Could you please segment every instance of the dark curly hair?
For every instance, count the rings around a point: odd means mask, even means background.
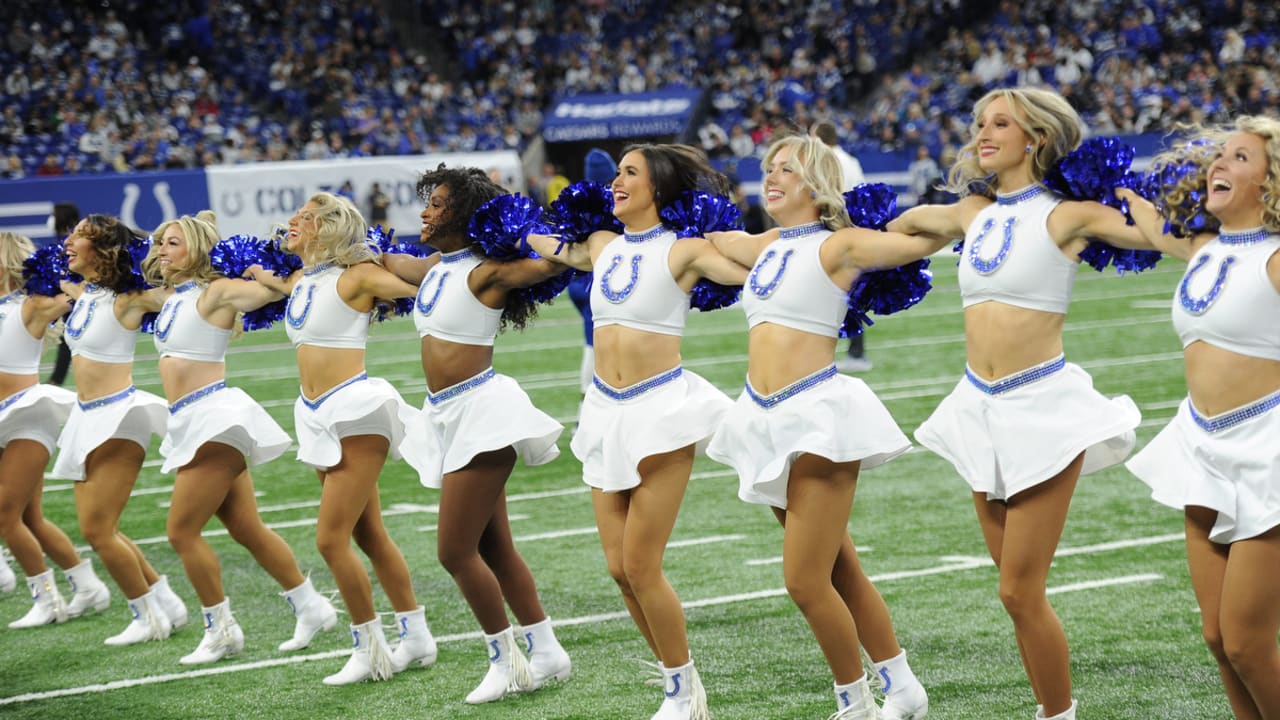
[[[684,191],[700,190],[711,194],[729,195],[731,187],[729,179],[711,166],[704,152],[689,145],[677,144],[635,144],[624,148],[623,155],[634,151],[641,153],[647,162],[650,179],[653,186],[655,207],[660,212],[670,204],[676,202]]]
[[[94,213],[85,217],[83,234],[89,239],[94,250],[94,271],[98,276],[94,283],[119,294],[126,293],[134,289],[132,278],[133,265],[129,249],[130,243],[146,235],[130,228],[119,219],[110,215]]]
[[[496,183],[481,169],[473,167],[449,168],[442,163],[435,170],[422,173],[416,185],[416,192],[423,202],[428,202],[431,194],[437,187],[448,187],[449,193],[444,221],[436,227],[436,233],[447,236],[467,238],[468,227],[473,214],[488,201],[508,193],[505,189]],[[522,331],[536,314],[537,304],[516,292],[508,292],[500,323],[502,330],[511,327]]]

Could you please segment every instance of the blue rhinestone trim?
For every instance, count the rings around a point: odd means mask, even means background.
[[[1193,265],[1186,272],[1178,288],[1178,302],[1189,313],[1193,315],[1200,315],[1206,312],[1220,295],[1225,286],[1230,268],[1238,260],[1233,256],[1227,256],[1219,263],[1217,276],[1212,287],[1205,295],[1198,298],[1192,296],[1190,292],[1190,284],[1192,277],[1208,263],[1210,259],[1209,254],[1201,254]]]
[[[593,383],[596,389],[606,396],[616,401],[623,401],[632,399],[675,380],[681,376],[683,371],[681,365],[672,369],[620,390],[611,387],[597,376],[593,376]]]
[[[1236,232],[1220,232],[1217,239],[1222,243],[1230,245],[1248,245],[1257,243],[1265,240],[1273,234],[1264,228],[1260,227],[1252,230]]]
[[[620,290],[613,290],[610,284],[610,278],[624,260],[622,254],[616,254],[612,259],[610,265],[601,276],[601,293],[609,301],[616,304],[625,301],[634,291],[637,285],[639,270],[642,258],[639,254],[632,256],[630,263],[630,277],[626,286]]]
[[[305,406],[313,411],[318,410],[321,405],[329,398],[339,391],[352,384],[369,379],[366,371],[361,373],[341,383],[326,391],[313,400],[308,399],[306,396],[300,393],[300,398]]]
[[[0,401],[0,412],[4,411],[13,405],[32,388],[28,387]]]
[[[176,293],[166,300],[157,316],[155,320],[154,331],[154,336],[162,341],[167,340],[176,319],[176,317],[184,301],[180,299],[178,293]]]
[[[834,364],[826,368],[803,378],[773,393],[766,395],[761,395],[754,390],[748,381],[744,386],[747,393],[756,404],[762,408],[769,409],[798,394],[835,377],[839,372]]]
[[[995,256],[990,259],[983,259],[979,254],[983,243],[989,233],[995,225],[995,221],[992,217],[986,220],[978,235],[968,247],[968,257],[971,265],[975,271],[982,275],[988,275],[994,273],[1005,261],[1012,247],[1013,239],[1013,228],[1017,218],[1013,216],[1006,219],[1003,225],[1003,236],[1001,245]]]
[[[136,387],[130,386],[114,394],[86,402],[82,401],[78,401],[79,408],[83,411],[88,411],[113,404],[126,399],[133,395],[136,391]]]
[[[624,233],[625,242],[636,243],[640,243],[655,239],[668,231],[664,225],[660,224],[650,229],[637,234],[628,233]]]
[[[999,395],[1048,377],[1064,369],[1066,363],[1063,355],[1054,359],[1020,372],[1005,377],[989,383],[976,375],[970,368],[966,367],[965,376],[978,389],[990,395]]]
[[[787,268],[788,261],[795,251],[794,249],[788,249],[783,253],[779,268],[772,280],[765,284],[760,284],[759,277],[761,272],[777,253],[775,249],[770,249],[759,260],[749,275],[748,282],[748,287],[753,294],[761,299],[765,299],[772,295],[780,283]]]
[[[825,225],[820,221],[816,221],[811,223],[780,229],[780,239],[795,239],[819,232],[827,229]]]
[[[216,392],[226,389],[226,384],[225,380],[220,380],[186,394],[169,406],[169,412],[172,416],[184,408]]]
[[[496,376],[495,370],[491,367],[481,373],[467,380],[444,389],[433,395],[429,390],[426,397],[431,405],[438,405],[465,393],[484,384]]]
[[[8,304],[10,302],[14,300],[23,294],[23,289],[18,289],[20,290],[15,290],[4,296],[0,298],[0,305]]]
[[[476,253],[471,247],[462,250],[449,253],[441,253],[441,262],[447,264],[459,262],[475,257]]]
[[[309,315],[313,302],[316,286],[312,282],[306,285],[307,293],[306,300],[300,315],[294,315],[293,310],[295,304],[295,300],[300,297],[303,287],[303,283],[298,283],[295,287],[286,305],[286,321],[291,328],[300,329],[305,323]]]
[[[325,262],[313,266],[309,268],[304,268],[303,272],[304,276],[313,276],[324,272],[336,266],[334,262]]]
[[[1036,184],[1010,194],[1003,194],[997,193],[997,202],[1001,205],[1014,205],[1036,197],[1046,192],[1046,188],[1042,185]]]
[[[1206,417],[1201,415],[1189,401],[1188,405],[1192,418],[1200,428],[1209,433],[1213,433],[1225,430],[1264,414],[1280,405],[1280,390],[1250,404],[1212,417]]]
[[[189,280],[174,287],[173,289],[175,293],[183,293],[189,291],[198,287],[200,285],[194,280]]]
[[[87,303],[83,302],[84,294],[77,300],[65,323],[65,333],[73,339],[80,339],[91,323],[99,298],[94,298]],[[78,326],[74,324],[81,308],[85,309],[82,322]],[[85,294],[97,288],[91,285],[86,287]]]

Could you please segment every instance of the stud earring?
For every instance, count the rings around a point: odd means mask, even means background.
[[[1026,154],[1031,154],[1033,151],[1033,145],[1030,144],[1026,145],[1025,150]]]
[[[811,191],[811,197],[812,199],[816,199],[817,198],[817,194],[816,191]]]

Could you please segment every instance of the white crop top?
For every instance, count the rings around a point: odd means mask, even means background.
[[[94,361],[109,363],[128,363],[133,362],[138,329],[129,330],[121,325],[115,315],[114,306],[117,295],[110,290],[87,282],[83,292],[66,321],[64,336],[73,356],[79,355]]]
[[[42,348],[42,340],[31,336],[23,320],[22,310],[28,296],[20,289],[0,298],[0,372],[21,375],[37,374]]]
[[[1280,361],[1280,296],[1267,273],[1267,260],[1280,249],[1280,234],[1272,234],[1260,229],[1241,233],[1222,233],[1202,247],[1191,260],[1185,273],[1175,292],[1173,306],[1173,323],[1184,348],[1197,340],[1243,355]]]
[[[370,314],[357,311],[340,298],[336,286],[346,267],[325,263],[306,270],[296,284],[286,306],[286,333],[295,347],[302,345],[335,348],[364,349],[366,345]]]
[[[223,362],[232,330],[215,327],[202,317],[197,306],[205,287],[191,281],[176,286],[172,295],[166,300],[155,322],[154,343],[160,357],[169,356],[198,361]]]
[[[1061,200],[1042,185],[1034,185],[1016,193],[997,196],[997,202],[979,212],[967,230],[958,275],[963,307],[967,307],[986,301],[995,301],[1022,308],[1063,314],[1067,312],[1078,264],[1066,257],[1050,236],[1047,227],[1048,216]]]
[[[620,235],[605,246],[595,263],[590,296],[594,326],[621,325],[635,329],[663,334],[682,336],[690,305],[690,294],[681,289],[670,271],[669,252],[677,240],[675,233],[659,225],[643,233]]]
[[[487,307],[477,299],[468,284],[469,273],[484,260],[475,251],[468,249],[459,252],[442,254],[440,260],[427,274],[420,286],[413,309],[413,319],[420,337],[432,336],[451,342],[472,345],[493,346],[503,310]]]
[[[846,293],[833,282],[821,263],[820,247],[833,234],[819,222],[782,229],[779,239],[769,244],[758,258],[744,286],[743,303],[749,328],[767,322],[827,337],[837,337],[848,310]]]

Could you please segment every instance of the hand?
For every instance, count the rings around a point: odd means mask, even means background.
[[[242,277],[249,280],[259,280],[261,276],[275,277],[276,276],[259,264],[254,264],[247,268],[243,274]]]

